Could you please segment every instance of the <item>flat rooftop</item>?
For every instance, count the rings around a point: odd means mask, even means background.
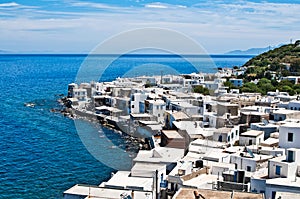
[[[210,199],[225,199],[229,198],[236,199],[262,199],[264,198],[263,194],[250,193],[242,192],[233,192],[233,198],[232,196],[231,198],[232,192],[222,191],[211,190],[205,189],[194,189],[182,188],[174,195],[173,199],[195,199],[194,192],[195,190],[205,198]]]
[[[184,149],[171,148],[167,147],[156,147],[150,151],[146,150],[140,150],[137,155],[133,160],[134,162],[153,163],[163,164],[176,162],[184,156]]]
[[[175,112],[169,111],[169,113],[173,116],[175,120],[186,119],[190,118],[189,117],[188,115],[183,112],[179,111],[180,112]]]
[[[104,198],[119,199],[121,194],[125,195],[126,194],[130,196],[130,195],[132,191],[131,190],[127,190],[113,189],[105,188],[96,186],[84,185],[80,185],[78,184],[65,191],[63,195],[66,196],[64,195],[80,196],[81,199],[83,197],[81,196],[86,196],[89,198]],[[138,191],[134,191],[134,195],[136,198],[145,199],[149,197],[152,198],[152,192]]]
[[[284,109],[281,109],[273,111],[273,114],[292,114],[298,112],[299,112],[299,111]]]
[[[162,132],[167,138],[172,139],[183,139],[183,137],[175,130],[162,130]]]
[[[300,123],[296,122],[288,122],[290,123],[286,123],[280,126],[279,128],[284,127],[300,128]]]
[[[265,131],[251,130],[250,131],[246,131],[246,132],[240,134],[240,136],[247,137],[256,137],[263,134],[264,132]]]
[[[152,190],[153,178],[139,177],[134,177],[130,176],[130,172],[128,171],[119,171],[113,175],[111,179],[106,182],[102,183],[104,186],[105,187],[109,188],[124,189],[132,189],[137,190],[150,191]]]

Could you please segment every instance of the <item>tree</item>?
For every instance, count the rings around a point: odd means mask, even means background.
[[[241,89],[241,92],[248,92],[252,93],[256,92],[261,93],[262,91],[258,88],[256,84],[252,82],[248,82],[244,84]]]
[[[230,88],[228,89],[234,89],[238,87],[234,86],[234,84],[232,82],[228,81],[227,81],[222,84],[225,86]]]
[[[287,80],[283,80],[278,83],[278,87],[280,88],[284,86],[289,86],[291,89],[294,85],[291,81]]]
[[[293,72],[300,72],[300,58],[295,58],[291,60],[290,71]]]
[[[257,85],[263,95],[266,95],[268,91],[274,91],[276,90],[276,86],[275,88],[273,84],[272,86],[272,81],[266,78],[261,78],[263,79],[260,79]]]
[[[284,92],[288,92],[290,96],[291,95],[294,95],[295,93],[294,89],[293,89],[289,86],[285,85],[281,87],[280,90],[280,91]]]
[[[269,71],[265,73],[265,77],[270,80],[273,78],[270,72]]]
[[[209,89],[205,87],[202,86],[202,85],[198,85],[194,87],[193,92],[198,93],[204,94],[205,95],[209,95]]]

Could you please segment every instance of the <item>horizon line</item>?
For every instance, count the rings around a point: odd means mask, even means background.
[[[174,54],[154,53],[144,53],[124,54],[98,54],[78,53],[1,53],[0,51],[0,56],[6,56],[4,55],[11,56],[113,56],[126,57],[145,56],[150,56],[148,57],[154,56],[173,57],[203,57],[218,56],[237,57],[253,57],[259,55],[257,54],[233,54],[223,53],[217,54],[219,53],[205,54]]]

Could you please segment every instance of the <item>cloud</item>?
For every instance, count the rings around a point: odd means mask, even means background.
[[[68,0],[59,11],[52,9],[45,9],[46,6],[37,7],[30,9],[17,9],[13,12],[8,9],[10,4],[13,8],[27,7],[13,2],[9,3],[0,4],[0,42],[4,48],[9,49],[9,45],[14,41],[25,36],[30,44],[25,44],[23,40],[18,45],[24,44],[24,48],[33,47],[40,48],[40,42],[47,47],[51,46],[64,49],[69,47],[74,49],[76,44],[85,49],[91,48],[99,42],[119,32],[134,28],[153,27],[170,28],[185,33],[207,46],[208,50],[215,52],[232,50],[234,48],[249,48],[254,46],[262,46],[280,43],[287,38],[295,38],[300,35],[300,21],[299,4],[285,3],[278,4],[276,3],[260,2],[258,3],[242,0],[229,3],[222,1],[215,2],[209,1],[188,6],[169,3],[154,2],[146,4],[141,1],[139,6],[126,5],[118,5]],[[9,14],[10,18],[1,17]]]
[[[20,4],[13,2],[9,2],[11,3],[0,3],[0,7],[15,7],[20,6]]]
[[[146,4],[145,7],[148,8],[155,8],[164,9],[168,8],[168,6],[161,3],[152,3],[150,4]]]
[[[10,10],[25,9],[34,9],[39,7],[35,6],[30,6],[19,4],[15,2],[11,2],[7,3],[0,3],[0,9],[3,10]]]
[[[168,4],[159,2],[155,2],[153,3],[145,4],[144,7],[147,8],[152,8],[163,9],[180,8],[187,8],[187,6],[181,5]]]
[[[108,4],[101,3],[85,2],[74,2],[70,3],[71,6],[82,7],[87,7],[101,9],[118,9],[121,7],[113,6],[112,6]]]

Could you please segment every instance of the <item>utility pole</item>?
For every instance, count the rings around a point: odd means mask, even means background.
[[[156,170],[155,173],[155,181],[156,185],[155,190],[155,199],[158,199],[158,170]]]

